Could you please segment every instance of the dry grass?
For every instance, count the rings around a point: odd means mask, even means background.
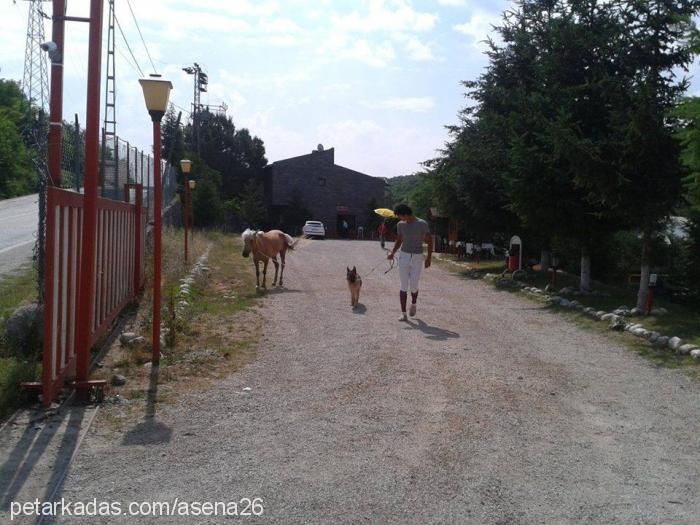
[[[211,381],[224,377],[248,363],[254,358],[258,339],[260,321],[258,312],[253,308],[258,302],[252,266],[240,256],[242,247],[238,237],[215,232],[196,232],[190,247],[190,267],[210,247],[208,262],[211,272],[197,277],[188,300],[189,306],[178,321],[174,347],[163,347],[158,386],[158,402],[169,402],[186,390],[206,388]],[[139,349],[125,349],[117,342],[112,347],[98,375],[109,379],[114,372],[126,376],[127,384],[122,387],[112,387],[107,395],[118,395],[132,401],[127,412],[141,414],[149,386],[151,350],[150,343]],[[180,280],[190,272],[182,259],[182,234],[177,229],[165,233],[163,240],[164,253],[163,262],[163,319],[167,314],[168,289],[179,286]],[[146,292],[130,329],[142,335],[150,342],[151,322],[151,294]],[[121,425],[122,418],[110,418],[113,423]]]

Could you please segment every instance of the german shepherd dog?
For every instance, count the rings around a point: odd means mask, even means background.
[[[358,306],[359,302],[359,297],[362,284],[361,276],[359,276],[355,266],[352,270],[346,267],[346,277],[351,296],[351,306],[354,308]]]

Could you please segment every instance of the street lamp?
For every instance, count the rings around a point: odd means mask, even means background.
[[[187,159],[182,159],[180,162],[181,168],[184,178],[184,241],[185,239],[184,248],[184,252],[185,264],[188,260],[188,236],[189,214],[189,197],[190,187],[189,174],[191,170],[192,162]]]
[[[189,191],[190,195],[188,199],[189,204],[190,208],[191,208],[191,193],[194,190],[196,186],[196,181],[191,179],[190,178],[188,188],[189,186]],[[193,214],[191,213],[191,209],[190,210],[190,232],[191,238],[193,238],[194,220]]]
[[[161,202],[162,198],[161,173],[161,133],[160,124],[167,108],[168,100],[172,85],[170,81],[162,79],[160,75],[152,74],[149,78],[139,79],[142,88],[147,109],[153,122],[154,173],[154,269],[153,296],[153,315],[152,338],[153,352],[152,359],[153,365],[158,365],[160,357],[160,329],[161,307]]]

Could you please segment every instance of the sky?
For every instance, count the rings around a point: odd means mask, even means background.
[[[209,76],[209,92],[201,95],[203,104],[225,104],[238,129],[244,127],[264,140],[269,162],[308,153],[319,144],[335,148],[336,163],[374,176],[389,177],[414,173],[448,140],[445,125],[457,123],[457,113],[465,104],[463,80],[476,79],[486,64],[484,40],[511,1],[499,0],[129,0],[147,46],[142,43],[127,0],[116,0],[116,15],[139,67],[147,74],[154,72],[145,48],[150,52],[156,70],[174,84],[170,101],[189,111],[193,89],[192,78],[181,70],[196,61]],[[150,150],[150,123],[137,79],[142,76],[117,31],[117,134],[134,144]],[[67,23],[63,117],[71,121],[75,112],[84,123],[87,61],[87,24]],[[22,79],[26,35],[27,1],[0,0],[0,78]],[[88,16],[88,0],[69,0],[68,15]],[[46,24],[46,36],[50,40],[50,24]],[[50,1],[43,6],[50,13]]]

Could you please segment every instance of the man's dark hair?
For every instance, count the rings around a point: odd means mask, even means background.
[[[408,205],[404,204],[400,204],[396,206],[395,205],[394,211],[393,209],[395,215],[399,216],[400,215],[413,215],[413,211],[412,210]]]

